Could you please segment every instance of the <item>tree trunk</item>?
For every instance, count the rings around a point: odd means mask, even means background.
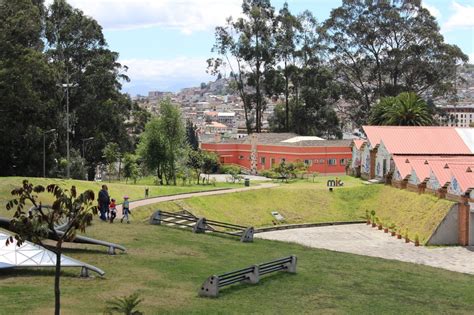
[[[288,133],[290,131],[289,124],[289,80],[287,70],[287,62],[285,57],[284,67],[285,79],[285,129]]]
[[[121,177],[121,167],[122,159],[120,156],[119,160],[119,164],[118,175],[118,180],[120,183]]]
[[[60,283],[61,263],[61,253],[62,241],[58,241],[57,245],[56,246],[56,258],[55,279],[54,288],[55,294],[55,315],[60,315]]]

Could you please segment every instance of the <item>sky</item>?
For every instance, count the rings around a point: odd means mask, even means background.
[[[186,87],[197,86],[202,83],[215,79],[206,73],[206,60],[213,56],[211,49],[215,41],[214,30],[216,26],[224,25],[227,17],[240,15],[242,0],[67,0],[72,6],[80,9],[87,15],[97,20],[102,27],[110,49],[120,54],[120,62],[128,67],[127,75],[131,78],[131,82],[123,84],[123,91],[133,95],[147,95],[149,91],[170,91],[175,92]],[[465,54],[469,55],[471,63],[474,63],[474,0],[424,0],[423,4],[437,19],[446,42],[460,47]],[[291,12],[296,14],[309,9],[321,23],[328,18],[332,10],[341,4],[342,0],[287,0]],[[284,0],[272,0],[272,4],[277,11],[283,6]]]

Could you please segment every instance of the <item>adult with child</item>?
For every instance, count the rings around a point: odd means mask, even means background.
[[[102,189],[99,192],[98,199],[100,215],[100,219],[103,221],[107,221],[106,214],[109,210],[110,199],[108,191],[108,187],[106,185],[102,185]]]

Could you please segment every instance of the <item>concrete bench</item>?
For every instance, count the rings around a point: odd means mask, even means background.
[[[220,288],[240,282],[243,282],[255,284],[259,282],[261,276],[270,273],[278,271],[284,271],[292,273],[296,273],[296,267],[297,259],[294,255],[274,260],[268,262],[229,272],[219,275],[210,276],[203,284],[199,290],[199,296],[208,297],[218,297]]]
[[[191,228],[194,233],[200,233],[211,232],[223,234],[240,237],[240,242],[253,242],[254,228],[207,219],[203,217],[199,218],[190,214],[176,213],[158,210],[150,217],[149,223],[153,225],[160,225],[163,223],[169,226],[179,226],[185,228]]]

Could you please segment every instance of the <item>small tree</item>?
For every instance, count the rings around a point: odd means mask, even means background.
[[[121,156],[119,151],[119,147],[117,143],[108,143],[103,150],[103,154],[108,166],[107,170],[109,182],[111,178],[111,174],[115,173],[115,165],[114,165]],[[119,175],[120,173],[120,168],[119,170]]]
[[[209,182],[209,174],[214,172],[218,170],[219,164],[219,158],[217,154],[212,152],[205,151],[201,151],[202,153],[202,158],[203,162],[202,167],[202,172],[208,175],[207,178],[208,184]]]
[[[36,243],[42,244],[42,239],[46,238],[48,233],[52,233],[53,237],[56,241],[56,245],[53,251],[56,255],[56,259],[55,280],[54,284],[55,292],[55,314],[60,315],[60,284],[61,264],[62,244],[75,238],[77,231],[85,232],[86,227],[92,222],[93,215],[97,214],[97,207],[92,205],[95,199],[94,192],[90,189],[79,195],[73,185],[70,190],[62,188],[55,184],[50,184],[45,188],[40,185],[35,186],[27,180],[24,180],[21,187],[16,188],[10,193],[17,198],[9,201],[6,206],[7,210],[11,210],[15,208],[15,212],[11,221],[11,225],[16,234],[7,240],[7,245],[13,242],[13,237],[17,242],[19,247],[27,240],[31,240]],[[47,208],[43,207],[38,195],[46,191],[53,195],[55,199],[51,207]],[[63,233],[58,233],[55,229],[55,225],[61,223],[65,219],[68,221]],[[31,203],[34,210],[27,212],[24,210],[27,203]]]
[[[137,157],[129,153],[124,155],[123,164],[123,176],[124,176],[126,180],[126,184],[129,178],[133,180],[135,184],[139,174],[139,168],[137,162]]]
[[[203,165],[203,156],[202,151],[198,150],[196,151],[192,150],[190,151],[189,152],[189,158],[187,164],[191,169],[193,169],[197,178],[197,184],[201,183],[200,182],[200,178],[201,172]]]

